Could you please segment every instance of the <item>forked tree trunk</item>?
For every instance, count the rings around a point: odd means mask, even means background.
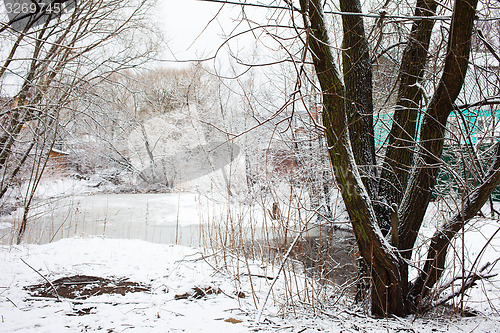
[[[329,45],[327,32],[319,0],[300,0],[304,20],[309,38],[307,40],[323,95],[323,122],[326,129],[326,135],[330,158],[334,169],[336,181],[342,189],[342,195],[349,214],[360,251],[363,258],[369,268],[372,279],[372,314],[379,316],[385,316],[389,314],[395,314],[401,316],[407,314],[399,271],[401,264],[400,256],[392,250],[391,246],[383,236],[376,219],[371,199],[358,171],[350,141],[344,97],[345,91],[334,63],[332,53]]]
[[[335,179],[342,191],[342,196],[352,224],[361,256],[369,268],[372,287],[372,314],[378,316],[405,315],[415,310],[421,297],[415,295],[434,285],[429,276],[439,270],[445,254],[447,245],[441,240],[443,233],[438,234],[429,252],[429,259],[425,274],[409,288],[407,259],[411,259],[412,249],[421,226],[438,171],[447,120],[464,81],[470,49],[470,42],[477,0],[456,0],[453,15],[443,75],[429,106],[420,135],[422,139],[419,159],[413,159],[413,152],[408,145],[415,137],[416,106],[422,93],[417,89],[428,54],[428,47],[433,24],[432,20],[425,19],[415,25],[411,35],[412,41],[405,52],[400,75],[402,85],[399,96],[400,100],[391,139],[394,146],[390,148],[386,164],[388,172],[383,173],[379,183],[400,182],[399,193],[388,191],[382,185],[380,194],[373,190],[374,180],[362,180],[359,169],[373,160],[374,142],[365,138],[373,134],[373,123],[366,119],[372,117],[371,102],[371,69],[365,65],[368,57],[368,49],[364,34],[363,21],[360,16],[361,6],[357,0],[340,0],[342,11],[346,12],[343,19],[344,36],[343,60],[344,87],[334,62],[320,0],[299,0],[308,38],[306,48],[310,53],[322,91],[323,103],[323,124],[326,129],[329,156],[334,169]],[[401,252],[395,250],[384,236],[388,231],[387,223],[377,218],[375,203],[381,199],[396,208],[402,199],[402,206],[396,214],[381,217],[388,220],[392,217],[399,222],[397,233],[393,239],[400,239],[395,245]],[[471,215],[500,180],[500,176],[490,176],[480,188],[470,210]],[[429,16],[435,12],[436,5],[434,1],[419,0],[416,16]],[[446,239],[453,238],[457,231],[457,222],[445,227]],[[412,168],[413,172],[407,188],[406,183]],[[402,165],[393,164],[395,160]],[[385,229],[383,234],[380,225]]]

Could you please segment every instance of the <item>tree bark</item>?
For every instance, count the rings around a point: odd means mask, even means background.
[[[344,101],[344,89],[334,63],[321,7],[320,0],[300,0],[304,22],[308,35],[307,42],[322,91],[323,103],[323,124],[326,129],[329,156],[334,169],[335,178],[342,190],[342,196],[350,217],[360,253],[370,270],[372,278],[372,314],[378,316],[386,316],[390,314],[402,316],[407,314],[402,291],[401,278],[399,273],[400,261],[399,255],[394,252],[383,236],[377,223],[371,200],[359,174],[351,145]]]
[[[408,38],[408,42],[403,54],[399,71],[399,90],[391,130],[388,136],[388,145],[381,171],[379,190],[380,197],[390,206],[394,203],[399,207],[408,182],[415,149],[415,145],[418,116],[420,111],[420,103],[422,95],[420,84],[423,80],[424,69],[427,62],[430,40],[435,20],[428,18],[417,20],[413,23],[412,30]],[[433,0],[417,0],[414,16],[427,17],[435,15],[437,2]]]
[[[423,269],[420,274],[410,287],[410,296],[414,303],[417,304],[426,297],[431,289],[441,277],[445,267],[447,250],[450,243],[461,229],[468,222],[475,216],[491,195],[494,190],[500,183],[500,142],[497,142],[495,149],[495,157],[491,167],[487,174],[483,183],[478,187],[466,198],[463,212],[458,212],[440,228],[435,233],[431,239],[426,261]]]
[[[464,83],[470,52],[472,31],[476,12],[477,0],[456,0],[451,23],[451,28],[444,69],[441,79],[425,114],[423,118],[422,128],[420,132],[420,145],[412,174],[400,208],[400,219],[399,248],[406,259],[410,259],[415,242],[431,197],[432,191],[441,163],[441,159],[448,116],[453,109],[455,101]]]
[[[369,48],[365,35],[364,24],[361,16],[346,15],[342,17],[344,35],[343,40],[342,64],[345,89],[345,105],[349,127],[350,139],[355,160],[360,170],[363,182],[372,200],[377,196],[376,166],[374,136],[373,119],[372,82],[372,73]],[[340,7],[343,12],[361,13],[361,4],[359,0],[340,0]]]

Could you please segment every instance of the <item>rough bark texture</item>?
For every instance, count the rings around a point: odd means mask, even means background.
[[[411,258],[412,250],[426,211],[440,164],[447,119],[463,85],[469,57],[471,37],[477,0],[456,0],[451,25],[448,48],[442,77],[424,116],[420,136],[421,140],[418,152],[414,149],[421,95],[419,84],[422,80],[434,22],[429,19],[417,20],[413,26],[400,68],[400,86],[395,116],[380,182],[369,178],[362,178],[363,174],[373,177],[377,172],[365,166],[375,166],[373,134],[371,70],[368,65],[368,46],[365,38],[362,17],[354,15],[343,15],[343,70],[344,86],[335,65],[326,29],[320,0],[299,0],[308,37],[307,43],[322,91],[324,109],[322,114],[329,151],[329,156],[335,172],[335,180],[342,190],[342,196],[348,211],[361,255],[369,268],[372,286],[372,314],[377,316],[404,315],[414,311],[427,290],[440,278],[449,241],[456,235],[464,220],[470,219],[482,205],[500,179],[499,158],[482,186],[478,188],[468,204],[466,216],[458,215],[443,227],[434,237],[422,275],[409,288],[407,259]],[[432,0],[418,0],[415,16],[431,16],[436,12],[437,1]],[[399,224],[392,238],[399,251],[395,253],[383,235],[379,223],[388,232],[387,222],[392,219],[393,223]],[[361,13],[361,7],[358,0],[340,0],[342,12]],[[380,207],[374,205],[381,198],[383,204],[393,209],[393,214],[378,214]]]
[[[372,86],[372,72],[368,42],[365,37],[365,32],[362,16],[342,16],[344,34],[343,39],[342,65],[345,90],[345,105],[352,149],[364,183],[371,198],[377,195],[375,147],[374,140]],[[340,0],[341,10],[345,12],[361,13],[361,4],[359,0]]]
[[[422,93],[419,87],[422,81],[428,53],[430,40],[435,21],[431,19],[423,19],[414,21],[407,45],[404,51],[399,72],[399,90],[394,114],[392,127],[388,137],[389,141],[381,173],[380,196],[386,200],[388,205],[395,204],[399,206],[406,188],[410,173],[415,147],[417,124]],[[436,11],[437,2],[433,0],[417,0],[414,16],[434,16]]]
[[[403,251],[403,256],[407,259],[411,258],[413,246],[415,242],[431,197],[432,190],[440,167],[447,119],[453,108],[454,103],[463,85],[467,69],[471,43],[472,29],[474,25],[474,19],[476,12],[477,0],[456,0],[451,25],[450,38],[443,72],[440,82],[423,118],[422,128],[420,132],[420,146],[412,175],[400,208],[400,235],[399,249]]]
[[[349,139],[349,133],[344,101],[344,89],[334,63],[320,2],[319,0],[300,0],[305,25],[308,30],[308,41],[314,64],[323,95],[323,118],[329,150],[329,155],[335,171],[335,179],[342,188],[342,196],[348,211],[361,255],[370,269],[372,280],[372,314],[378,316],[385,316],[389,314],[405,315],[406,311],[401,287],[399,271],[400,261],[398,255],[392,251],[387,241],[383,238],[377,223],[371,200],[359,174]]]

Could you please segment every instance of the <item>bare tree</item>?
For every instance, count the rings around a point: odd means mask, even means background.
[[[479,80],[477,85],[464,85],[471,62],[470,56],[475,24],[478,16],[484,19],[494,18],[491,11],[482,13],[477,12],[478,0],[455,0],[451,6],[441,6],[439,2],[431,0],[417,0],[412,9],[413,15],[387,14],[393,2],[387,1],[377,14],[363,14],[361,3],[356,0],[340,0],[338,11],[332,1],[300,0],[297,8],[290,0],[268,6],[262,4],[241,3],[242,6],[266,7],[278,12],[289,11],[291,18],[287,24],[275,25],[269,23],[252,26],[248,31],[262,30],[280,43],[288,39],[270,31],[278,26],[283,30],[294,31],[302,44],[301,52],[289,50],[287,59],[297,71],[296,90],[290,94],[289,103],[301,100],[301,80],[308,80],[304,68],[312,64],[319,83],[317,88],[322,100],[322,124],[326,137],[328,153],[335,180],[342,190],[342,197],[347,209],[361,255],[366,265],[371,282],[371,311],[376,316],[406,315],[428,306],[430,292],[443,275],[449,245],[459,232],[479,211],[500,181],[500,146],[496,139],[489,143],[492,158],[474,187],[463,193],[463,205],[430,237],[427,258],[422,266],[412,262],[416,242],[443,162],[441,157],[447,136],[447,125],[452,111],[459,114],[470,105],[498,104],[498,94],[488,97],[481,89],[492,85],[497,92],[498,81]],[[389,58],[396,78],[390,81],[393,85],[378,90],[387,92],[385,102],[373,101],[374,91],[374,66],[383,57]],[[376,113],[374,104],[394,111],[389,113],[392,124],[381,157],[375,143]],[[340,48],[331,37],[330,17],[341,17],[343,42]],[[409,269],[415,265],[418,269],[418,277],[409,282]],[[364,28],[367,19],[375,20],[369,34]],[[495,55],[495,47],[485,47],[486,51]],[[461,108],[458,101],[468,101]],[[340,64],[335,60],[341,58]]]
[[[210,142],[223,142],[221,125],[216,123],[220,117],[214,116],[218,109],[217,100],[217,82],[214,77],[209,75],[203,67],[194,65],[186,68],[167,68],[161,67],[124,71],[110,77],[106,83],[94,89],[92,95],[95,100],[87,111],[77,116],[72,122],[72,131],[82,137],[91,137],[96,146],[94,153],[102,157],[94,157],[95,162],[99,161],[108,166],[114,165],[125,174],[130,170],[132,174],[131,183],[157,190],[171,188],[193,177],[186,174],[193,172],[199,176],[203,166],[199,165],[199,173],[187,166],[176,165],[179,158],[190,151],[194,160],[195,150]],[[76,144],[79,150],[86,150],[84,141]],[[93,165],[92,160],[82,161],[82,165]],[[207,174],[211,170],[210,166],[205,166]],[[190,163],[194,166],[202,163]]]
[[[144,18],[151,3],[147,1],[90,0],[86,1],[52,1],[40,3],[22,17],[5,17],[0,26],[1,49],[3,61],[0,71],[3,92],[1,117],[2,125],[0,132],[0,166],[2,174],[0,197],[6,193],[27,161],[31,161],[25,169],[31,170],[29,191],[24,198],[24,217],[19,230],[17,242],[21,241],[25,231],[30,204],[48,159],[49,153],[57,143],[63,132],[61,129],[82,105],[88,88],[99,84],[118,71],[140,65],[151,56],[152,44],[146,39],[142,39],[143,44],[137,44],[134,38],[155,34]],[[57,6],[57,14],[53,11]]]

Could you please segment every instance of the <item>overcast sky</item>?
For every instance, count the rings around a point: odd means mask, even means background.
[[[227,5],[194,0],[158,0],[158,10],[154,13],[167,42],[167,47],[161,58],[168,60],[164,65],[180,66],[175,61],[200,60],[212,56],[230,35],[249,28],[248,22],[242,21],[241,6]],[[266,38],[261,35],[258,43],[255,36],[249,33],[230,41],[231,52],[249,62],[262,61],[262,57],[272,54],[262,44]],[[259,8],[244,8],[248,17],[258,22],[265,22],[269,11]],[[218,53],[217,62],[205,63],[210,66],[227,69],[227,65],[229,57],[226,48]],[[240,73],[249,69],[245,66],[241,66],[234,71]],[[264,33],[260,31],[255,34]],[[2,4],[1,9],[5,10]],[[234,70],[233,67],[227,70]]]
[[[160,16],[162,29],[168,43],[168,50],[163,56],[170,60],[185,60],[202,59],[213,55],[217,52],[217,63],[215,67],[228,69],[227,63],[229,59],[227,47],[222,50],[217,50],[227,39],[227,37],[249,29],[250,23],[242,19],[242,10],[240,6],[220,4],[194,0],[158,0],[158,15]],[[254,63],[271,62],[277,59],[270,60],[267,58],[277,56],[275,41],[265,35],[264,30],[254,30],[253,33],[245,33],[229,41],[230,52],[240,58],[245,62]],[[249,19],[261,23],[266,23],[270,13],[266,8],[245,7],[245,13]],[[236,66],[236,72],[241,72],[249,69],[244,66]]]
[[[162,27],[168,42],[169,52],[166,56],[170,59],[184,60],[189,59],[199,59],[213,54],[218,46],[225,40],[224,34],[229,34],[232,28],[237,24],[234,20],[238,18],[238,11],[234,6],[225,8],[219,12],[221,8],[220,4],[206,2],[193,0],[158,0],[159,12],[162,21]]]

